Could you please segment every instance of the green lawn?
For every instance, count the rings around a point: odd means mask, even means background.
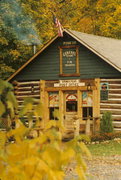
[[[110,142],[106,144],[101,144],[103,143],[99,144],[95,144],[87,145],[87,146],[92,154],[92,155],[99,156],[110,156],[117,155],[121,155],[121,141],[119,142],[114,141],[110,141]]]

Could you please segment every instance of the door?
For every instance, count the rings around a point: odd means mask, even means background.
[[[74,118],[77,114],[78,105],[77,98],[77,92],[73,91],[67,91],[69,92],[65,92],[64,95],[64,106],[65,104],[64,111],[64,125],[66,129],[66,131],[74,132]]]

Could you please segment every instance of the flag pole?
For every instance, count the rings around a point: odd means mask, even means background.
[[[63,28],[58,18],[53,14],[53,21],[55,26],[58,30],[58,35],[59,37],[63,37]]]

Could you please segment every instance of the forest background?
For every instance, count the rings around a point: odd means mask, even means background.
[[[0,78],[6,79],[17,69],[30,58],[33,54],[33,46],[37,45],[36,46],[38,50],[50,39],[57,33],[57,28],[55,28],[53,20],[53,14],[57,17],[64,28],[97,35],[121,39],[121,0],[45,0],[1,0],[0,3],[1,10],[0,11],[0,58]]]

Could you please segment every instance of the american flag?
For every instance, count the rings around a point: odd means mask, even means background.
[[[53,15],[53,18],[55,26],[58,28],[58,35],[59,37],[63,37],[63,30],[62,25],[61,25],[59,20]]]

